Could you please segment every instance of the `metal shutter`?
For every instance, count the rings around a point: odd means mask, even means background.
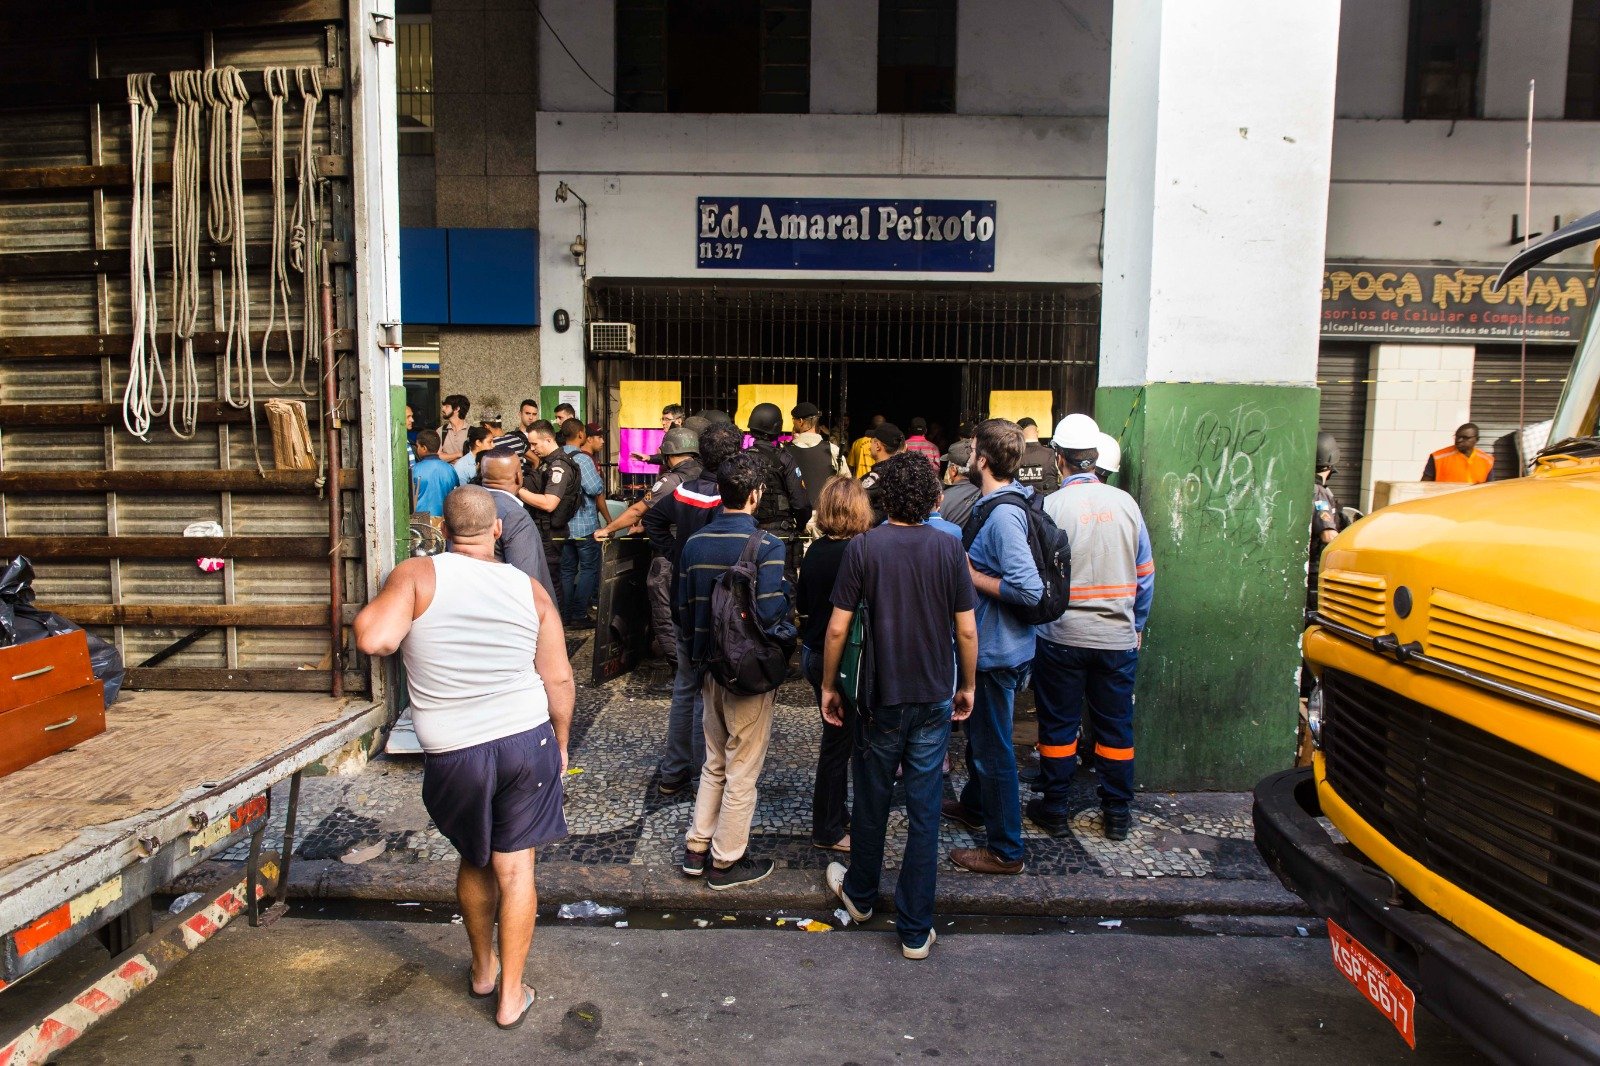
[[[1479,346],[1475,355],[1470,419],[1480,427],[1481,448],[1496,455],[1495,479],[1518,477],[1515,447],[1509,441],[1499,445],[1499,439],[1519,429],[1519,402],[1523,380],[1520,346]],[[1525,425],[1530,425],[1552,418],[1576,351],[1573,346],[1531,347],[1527,351]]]
[[[1334,485],[1342,502],[1355,503],[1361,483],[1365,441],[1370,345],[1323,345],[1318,358],[1318,384],[1320,391],[1319,430],[1333,433],[1339,445],[1341,474]]]

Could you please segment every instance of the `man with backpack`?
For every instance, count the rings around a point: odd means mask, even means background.
[[[581,473],[571,456],[565,453],[556,441],[555,428],[548,420],[538,420],[528,429],[529,449],[540,461],[527,475],[518,496],[539,528],[549,568],[554,575],[561,571],[561,546],[566,537],[568,524],[580,505],[583,491]],[[561,604],[564,612],[568,605]]]
[[[958,799],[943,802],[943,815],[971,828],[986,830],[986,847],[953,849],[950,861],[973,872],[1014,875],[1024,870],[1018,771],[1011,739],[1016,692],[1027,687],[1036,640],[1029,610],[1038,606],[1047,589],[1029,539],[1034,536],[1030,512],[1036,510],[1033,491],[1014,480],[1026,446],[1021,428],[1009,420],[988,419],[977,426],[967,475],[982,491],[967,522],[964,537],[977,598],[978,656],[974,710],[967,723],[967,783]]]
[[[749,836],[757,799],[756,783],[763,767],[772,730],[776,690],[785,676],[796,633],[790,618],[794,598],[786,573],[786,547],[779,538],[758,528],[756,519],[769,475],[761,455],[746,450],[724,461],[716,473],[723,510],[684,545],[679,562],[678,608],[681,631],[688,636],[689,659],[707,668],[703,688],[705,755],[692,825],[687,834],[682,870],[689,877],[703,876],[715,891],[760,881],[773,871],[773,859],[748,855]],[[762,678],[745,677],[740,670],[750,656],[766,660]]]
[[[815,501],[829,478],[847,473],[844,457],[837,446],[826,440],[816,431],[821,411],[813,403],[801,402],[790,411],[794,433],[792,439],[782,450],[794,459],[809,501]]]
[[[1038,712],[1041,798],[1030,801],[1026,813],[1035,824],[1052,833],[1064,832],[1070,825],[1069,791],[1078,763],[1079,733],[1086,701],[1092,721],[1104,835],[1111,840],[1126,840],[1130,830],[1134,779],[1133,698],[1138,654],[1153,598],[1154,566],[1150,539],[1138,505],[1128,493],[1102,483],[1095,473],[1101,441],[1098,427],[1091,417],[1077,413],[1060,420],[1052,441],[1063,480],[1061,488],[1046,499],[1045,510],[1070,539],[1075,573],[1069,604],[1059,618],[1039,627],[1033,672]]]

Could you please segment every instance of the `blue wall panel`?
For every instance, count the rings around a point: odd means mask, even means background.
[[[449,323],[456,325],[536,325],[538,321],[537,290],[537,241],[534,229],[450,229],[448,249],[449,278]]]
[[[402,322],[418,324],[445,324],[449,322],[449,283],[447,259],[447,230],[432,228],[402,228],[400,253]]]

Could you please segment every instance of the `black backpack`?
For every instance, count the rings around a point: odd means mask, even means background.
[[[560,497],[556,508],[549,512],[539,512],[538,517],[553,532],[564,533],[569,521],[579,508],[582,499],[581,474],[577,464],[569,455],[559,449],[542,459],[541,466],[543,492]]]
[[[760,695],[777,689],[785,680],[796,639],[795,625],[786,618],[770,633],[763,630],[755,609],[758,570],[757,553],[765,534],[758,529],[750,536],[738,561],[717,578],[710,598],[712,645],[706,666],[717,682],[735,694],[747,696]]]
[[[1043,510],[1043,496],[1036,492],[1029,500],[1014,492],[1005,492],[980,507],[975,507],[963,529],[963,545],[968,550],[995,508],[1003,504],[1022,509],[1027,519],[1028,543],[1044,587],[1039,601],[1034,605],[1002,604],[1019,620],[1028,625],[1040,625],[1055,621],[1068,609],[1070,593],[1071,553],[1069,538]]]

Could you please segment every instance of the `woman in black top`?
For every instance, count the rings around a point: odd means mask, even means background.
[[[823,651],[833,607],[830,600],[849,540],[872,527],[871,505],[864,487],[853,477],[835,476],[826,482],[816,500],[816,523],[823,536],[813,542],[803,559],[798,577],[797,606],[801,618],[802,672],[813,688],[820,710]],[[847,712],[842,727],[824,723],[816,774],[813,804],[813,844],[819,848],[843,852],[850,851],[849,826],[848,779],[855,727],[853,712]]]

